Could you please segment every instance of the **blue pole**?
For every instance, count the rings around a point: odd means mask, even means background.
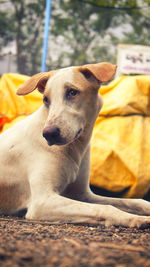
[[[45,18],[44,31],[43,46],[42,60],[41,67],[41,72],[45,72],[46,70],[46,61],[47,55],[48,45],[49,29],[50,22],[51,6],[51,0],[46,0]]]

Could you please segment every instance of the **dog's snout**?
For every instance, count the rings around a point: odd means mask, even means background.
[[[52,145],[57,144],[55,145],[60,145],[65,143],[65,140],[61,135],[59,127],[55,126],[50,126],[52,127],[46,127],[43,131],[43,136],[47,141],[49,145]]]
[[[54,136],[54,138],[59,136],[60,134],[60,130],[57,126],[53,126],[51,127],[45,128],[43,132],[43,137],[47,139],[48,139],[52,137],[53,138]]]
[[[48,127],[43,130],[43,137],[48,141],[49,145],[53,145],[55,142],[55,141],[59,139],[60,135],[60,129],[56,126],[50,126],[52,127]]]

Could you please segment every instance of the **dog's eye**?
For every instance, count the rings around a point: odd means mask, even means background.
[[[49,107],[50,102],[48,98],[49,97],[44,96],[43,101],[47,108],[48,107]]]
[[[68,89],[66,93],[66,98],[69,99],[73,99],[75,96],[80,94],[80,92],[78,90],[74,89],[70,88],[72,89]]]

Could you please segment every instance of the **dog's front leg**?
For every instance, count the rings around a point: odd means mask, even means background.
[[[90,146],[88,146],[87,150],[82,160],[76,181],[75,183],[68,187],[68,190],[66,195],[77,200],[83,201],[85,202],[98,204],[107,205],[111,205],[122,210],[135,214],[142,215],[150,215],[150,203],[144,200],[140,199],[126,199],[114,198],[99,196],[90,191],[89,185],[90,167]]]
[[[91,193],[90,188],[86,194],[85,198],[85,202],[86,201],[90,203],[94,203],[106,205],[113,205],[113,206],[125,211],[128,212],[140,215],[150,215],[150,203],[147,201],[140,199],[125,199],[106,197],[95,195],[92,191]]]
[[[107,226],[112,225],[121,225],[131,227],[139,227],[144,224],[150,225],[150,217],[133,215],[134,214],[127,213],[109,205],[101,205],[81,202],[64,197],[52,192],[48,193],[47,188],[42,188],[43,191],[40,191],[38,196],[37,194],[31,198],[31,201],[29,205],[28,210],[26,217],[27,219],[36,220],[48,220],[52,223],[82,223],[97,224],[102,223]]]
[[[31,197],[26,217],[27,219],[38,220],[48,220],[53,223],[95,223],[93,224],[103,223],[106,225],[121,225],[133,227],[139,227],[144,223],[150,224],[150,217],[133,215],[134,214],[127,213],[109,205],[101,205],[82,202],[61,196],[52,189],[52,184],[57,184],[56,176],[50,180],[43,177],[43,180],[40,176],[30,179],[31,193]],[[54,172],[57,173],[57,170]],[[60,177],[58,180],[60,181]]]

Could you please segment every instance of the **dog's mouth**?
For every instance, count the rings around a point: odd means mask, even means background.
[[[48,145],[50,146],[55,145],[59,146],[67,144],[67,142],[65,138],[62,140],[54,140],[56,141],[52,140],[47,140]]]
[[[54,126],[53,127],[44,129],[43,132],[43,136],[46,140],[49,146],[56,145],[58,145],[59,146],[68,144],[72,142],[79,137],[80,133],[82,132],[82,128],[79,129],[76,134],[74,139],[73,140],[69,140],[61,135],[60,130],[58,127]]]
[[[76,132],[75,139],[77,139],[78,138],[82,131],[82,128],[80,128],[77,133]]]

